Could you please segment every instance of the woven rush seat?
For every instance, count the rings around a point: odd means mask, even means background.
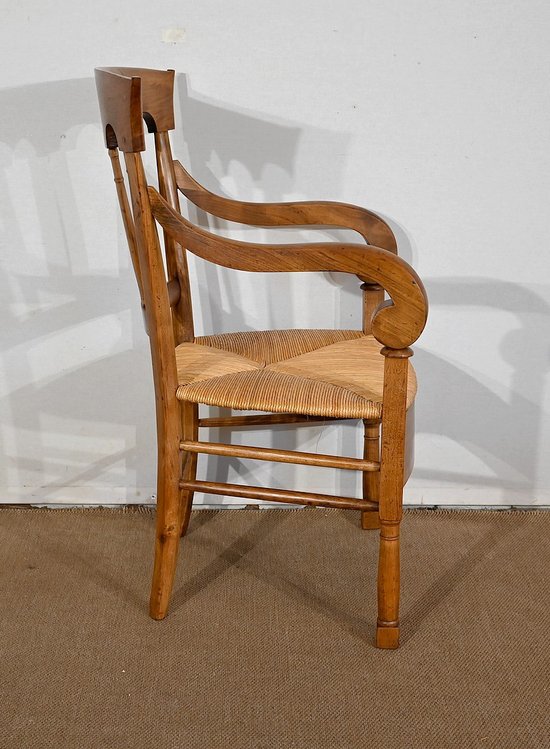
[[[336,418],[381,419],[384,366],[384,358],[380,353],[381,345],[374,337],[355,330],[308,330],[252,331],[197,337],[193,343],[181,343],[176,349],[178,380],[177,399],[240,410],[283,412]],[[407,391],[407,409],[413,404],[417,386],[414,368],[410,364]]]

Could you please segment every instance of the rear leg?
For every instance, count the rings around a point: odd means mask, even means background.
[[[368,420],[364,419],[364,448],[363,455],[364,459],[379,462],[380,458],[379,440],[380,438],[380,420]],[[375,500],[379,500],[380,472],[364,471],[362,475],[363,485],[363,499]],[[369,509],[361,512],[361,525],[362,529],[380,529],[380,522],[378,509]]]
[[[166,616],[174,580],[180,536],[180,475],[181,455],[177,438],[171,440],[165,439],[159,446],[158,462],[156,530],[154,567],[150,601],[150,614],[153,619],[162,619]]]
[[[184,401],[182,404],[182,425],[183,439],[188,440],[197,441],[198,437],[198,404]],[[191,514],[194,492],[189,490],[181,490],[180,503],[181,512],[180,519],[180,536],[183,537],[187,530]],[[196,479],[198,453],[183,452],[183,463],[182,478],[187,481]]]

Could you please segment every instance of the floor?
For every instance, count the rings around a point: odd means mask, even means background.
[[[375,647],[377,532],[359,530],[357,514],[333,510],[228,510],[195,512],[181,548],[171,614],[161,623],[146,616],[154,527],[153,511],[0,509],[0,749],[127,749],[262,748],[333,749],[346,747],[525,749],[550,746],[550,512],[408,511],[402,524],[402,648],[398,651],[379,651]]]

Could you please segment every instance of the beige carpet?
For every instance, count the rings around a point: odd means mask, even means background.
[[[183,544],[171,613],[164,622],[154,622],[146,616],[154,521],[150,511],[72,510],[60,511],[0,509],[0,749],[222,749],[335,749],[353,747],[420,749],[524,749],[550,746],[550,512],[408,512],[403,523],[403,567],[402,648],[394,653],[373,648],[377,533],[359,531],[356,514],[330,510],[196,511]]]

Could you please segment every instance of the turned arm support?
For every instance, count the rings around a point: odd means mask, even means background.
[[[285,203],[261,203],[238,201],[217,195],[209,191],[197,182],[185,169],[179,161],[174,161],[177,187],[189,201],[206,212],[223,219],[249,225],[264,226],[304,226],[309,225],[345,228],[357,231],[367,242],[397,254],[397,242],[389,225],[378,215],[364,208],[350,204],[324,201],[291,202]]]
[[[206,260],[225,267],[246,271],[267,272],[333,271],[354,274],[364,279],[372,279],[388,292],[390,300],[380,303],[372,318],[372,333],[383,345],[393,349],[402,349],[411,345],[420,335],[425,325],[428,307],[426,294],[420,278],[408,264],[393,253],[379,247],[349,244],[332,243],[293,245],[259,245],[219,237],[191,224],[169,205],[154,188],[149,188],[149,198],[154,216],[168,234],[175,240],[190,251]]]

